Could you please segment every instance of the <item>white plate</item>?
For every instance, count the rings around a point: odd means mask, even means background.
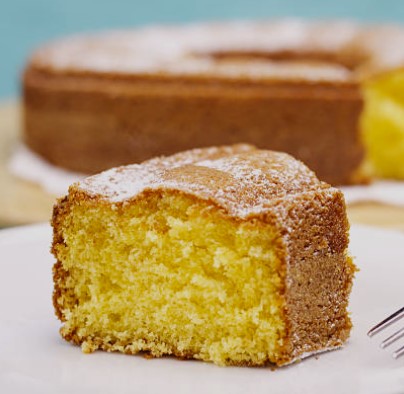
[[[404,234],[394,232],[354,226],[351,233],[351,250],[361,271],[357,275],[351,299],[351,308],[354,327],[350,340],[344,349],[323,354],[282,369],[222,367],[195,361],[181,361],[169,358],[148,360],[141,357],[99,352],[87,355],[81,353],[80,348],[70,345],[60,338],[58,332],[60,324],[54,316],[51,301],[52,286],[51,273],[53,259],[49,252],[51,232],[47,224],[0,231],[0,393],[48,393],[129,392],[152,393],[267,393],[404,393],[404,358],[394,362],[390,352],[378,348],[379,336],[371,340],[365,335],[370,326],[401,306],[404,301]]]

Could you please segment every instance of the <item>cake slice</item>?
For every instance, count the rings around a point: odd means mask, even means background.
[[[70,186],[69,194],[55,205],[53,219],[54,237],[52,251],[57,260],[54,269],[54,304],[57,315],[63,323],[61,334],[65,339],[81,346],[85,353],[98,349],[135,354],[141,352],[157,358],[166,355],[214,362],[219,365],[283,365],[312,353],[340,347],[348,338],[351,326],[347,308],[355,267],[347,254],[348,224],[342,192],[318,180],[307,167],[287,154],[255,149],[247,144],[226,147],[199,149],[107,171]]]

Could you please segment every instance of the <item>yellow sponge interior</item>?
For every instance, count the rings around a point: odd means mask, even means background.
[[[66,320],[62,332],[63,336],[75,335],[86,353],[100,348],[131,353],[145,351],[156,357],[173,354],[184,357],[192,357],[220,364],[262,364],[276,361],[285,339],[284,302],[284,267],[279,257],[278,237],[270,225],[255,221],[238,221],[230,219],[210,204],[176,193],[152,194],[138,202],[129,204],[123,209],[106,204],[100,205],[89,203],[74,206],[64,222],[63,231],[65,244],[57,246],[58,258],[68,272],[59,301]]]
[[[365,102],[365,106],[361,120],[361,126],[363,133],[363,137],[368,154],[368,159],[376,176],[388,178],[404,179],[404,70],[395,71],[383,76],[365,83],[363,87],[363,91]]]

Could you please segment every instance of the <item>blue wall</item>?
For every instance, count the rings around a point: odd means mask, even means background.
[[[25,60],[31,50],[44,41],[73,32],[92,31],[107,28],[136,26],[142,24],[162,22],[184,22],[209,19],[254,18],[263,18],[285,16],[297,16],[311,18],[328,18],[339,17],[369,21],[387,21],[404,22],[404,0],[336,0],[332,1],[320,0],[204,0],[197,1],[185,0],[117,0],[113,1],[97,0],[0,0],[0,99],[18,95],[18,79]]]

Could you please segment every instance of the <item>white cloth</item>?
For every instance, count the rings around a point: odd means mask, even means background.
[[[9,162],[9,169],[11,173],[23,179],[37,183],[48,193],[56,195],[66,195],[69,185],[87,176],[84,174],[70,172],[49,164],[40,157],[23,145],[19,145],[14,152]],[[341,188],[345,196],[347,204],[351,204],[363,202],[375,202],[404,207],[404,181],[376,181],[370,185],[360,186],[347,186]]]
[[[8,163],[8,170],[14,175],[20,178],[39,184],[45,192],[59,196],[67,194],[68,188],[71,184],[87,176],[84,174],[76,173],[65,170],[48,163],[36,154],[23,145],[19,145],[14,151]]]

